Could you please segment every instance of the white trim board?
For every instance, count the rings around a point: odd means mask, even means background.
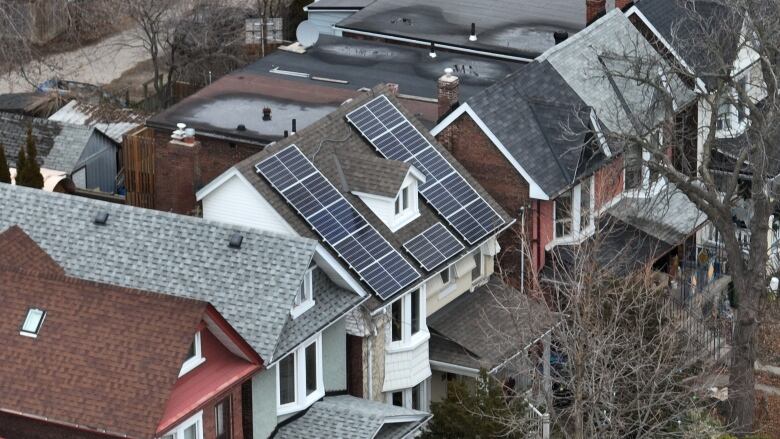
[[[483,132],[499,150],[504,156],[523,177],[529,183],[529,192],[530,198],[542,200],[550,200],[550,196],[544,192],[538,184],[531,178],[529,173],[525,170],[496,136],[492,132],[471,107],[468,103],[464,103],[451,113],[435,127],[431,131],[432,136],[436,136],[447,127],[453,123],[456,119],[465,113],[467,113]]]

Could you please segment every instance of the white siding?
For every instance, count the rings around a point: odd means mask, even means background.
[[[292,229],[261,195],[238,175],[234,175],[202,199],[204,219],[255,228],[273,232],[296,235]]]
[[[429,349],[427,340],[412,349],[397,352],[387,351],[385,355],[385,377],[382,391],[387,392],[414,387],[431,375],[431,371],[429,361]]]

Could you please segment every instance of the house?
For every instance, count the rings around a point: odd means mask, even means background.
[[[96,129],[119,144],[123,142],[124,136],[145,123],[146,117],[129,109],[105,105],[92,104],[74,99],[67,103],[48,118],[49,120],[76,125],[80,125]]]
[[[145,129],[134,132],[123,148],[128,203],[137,206],[188,214],[199,212],[194,193],[234,164],[261,150],[268,144],[283,139],[285,135],[305,128],[338,109],[341,104],[380,83],[397,83],[403,104],[432,127],[437,121],[436,79],[447,67],[462,73],[465,95],[478,92],[507,75],[516,67],[516,63],[486,59],[471,55],[446,55],[432,60],[425,49],[324,36],[315,45],[301,53],[279,50],[238,71],[228,74],[191,96],[149,119]],[[182,123],[195,131],[196,146],[183,148],[176,142],[171,143],[171,134]]]
[[[541,3],[529,0],[507,1],[434,1],[422,5],[412,0],[393,0],[389,1],[374,1],[333,25],[334,31],[346,37],[367,38],[425,47],[434,52],[438,50],[475,54],[486,57],[528,62],[569,35],[576,33],[585,27],[586,9],[583,0],[552,0]],[[321,29],[324,25],[321,13],[316,19]],[[310,16],[313,7],[309,6]]]
[[[198,192],[204,218],[319,240],[334,269],[348,269],[356,286],[372,297],[349,320],[351,361],[361,365],[348,380],[356,383],[351,394],[412,409],[427,409],[435,386],[452,370],[473,373],[475,364],[437,364],[432,361],[433,333],[425,321],[448,308],[462,295],[490,294],[480,287],[488,282],[494,270],[493,256],[497,253],[496,237],[514,222],[449,153],[444,150],[386,86],[377,86],[370,92],[347,103],[323,119],[236,165]],[[460,306],[450,314],[454,321],[464,322],[483,318]]]
[[[7,162],[11,168],[12,179],[15,175],[15,168],[19,150],[26,145],[28,127],[32,127],[32,134],[36,144],[39,163],[44,180],[44,189],[50,191],[65,191],[70,181],[77,189],[113,194],[117,188],[116,182],[118,171],[121,167],[119,157],[120,149],[119,144],[104,134],[91,128],[8,113],[0,113],[0,142],[4,147]]]
[[[528,274],[535,275],[549,263],[547,255],[557,247],[578,245],[592,238],[605,223],[616,224],[623,230],[639,233],[647,251],[633,256],[643,263],[657,261],[663,256],[686,250],[676,248],[686,240],[688,248],[694,245],[689,240],[706,219],[685,196],[678,196],[673,186],[653,177],[642,163],[641,151],[612,141],[612,132],[639,132],[643,127],[632,126],[632,112],[654,115],[643,98],[647,91],[641,85],[605,74],[603,54],[621,53],[629,46],[633,56],[651,56],[656,52],[620,11],[614,9],[579,33],[550,49],[509,77],[463,103],[447,115],[432,132],[501,205],[518,220],[515,236],[505,235],[500,242],[505,252],[499,258],[505,272],[513,273],[517,288],[526,285]],[[652,201],[670,198],[681,204],[674,206],[691,215],[675,215],[657,207],[652,215],[646,208],[661,205]],[[440,87],[457,88],[457,78],[441,78]],[[610,245],[620,243],[626,235],[614,234]],[[680,107],[689,97],[681,86]],[[529,266],[524,265],[522,254],[529,256]]]
[[[0,234],[0,292],[4,305],[0,334],[4,355],[3,366],[0,370],[0,435],[8,437],[129,437],[134,438],[243,437],[241,430],[242,407],[240,397],[242,383],[263,368],[261,358],[213,306],[207,302],[126,288],[73,278],[20,228],[14,225]]]
[[[0,203],[5,207],[0,222],[0,231],[18,226],[63,269],[65,276],[210,304],[235,331],[231,337],[215,337],[223,343],[241,337],[261,361],[262,369],[247,378],[233,396],[234,414],[240,406],[243,415],[233,423],[234,432],[243,431],[255,438],[270,437],[283,425],[292,425],[307,412],[323,402],[323,397],[346,392],[348,387],[347,315],[369,298],[359,289],[352,288],[353,279],[345,270],[328,264],[324,250],[316,241],[167,213],[0,184]],[[195,405],[201,392],[210,392],[207,381],[183,393],[176,406]],[[410,430],[427,421],[427,414],[409,410],[402,419]],[[387,411],[387,423],[399,422],[396,411]],[[350,400],[341,399],[334,402],[347,408],[356,405]],[[384,425],[382,416],[372,421]],[[207,438],[198,430],[197,439]]]

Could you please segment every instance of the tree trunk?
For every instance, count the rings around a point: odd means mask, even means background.
[[[755,375],[754,371],[755,355],[755,335],[758,324],[756,317],[756,305],[760,296],[763,283],[760,279],[766,277],[757,274],[743,278],[734,278],[734,284],[737,295],[737,305],[736,316],[732,346],[729,387],[730,423],[734,433],[741,436],[754,433],[755,399]]]

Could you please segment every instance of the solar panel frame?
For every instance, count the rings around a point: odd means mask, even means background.
[[[420,193],[437,212],[444,217],[469,244],[475,244],[505,223],[499,214],[403,114],[389,100],[385,95],[381,95],[347,114],[347,119],[375,148],[385,158],[403,161],[411,164],[426,176],[426,182],[420,186]],[[475,215],[462,211],[468,209],[476,209],[479,213]]]
[[[465,246],[441,223],[435,224],[409,240],[403,245],[405,250],[427,271],[431,272],[445,262],[465,249]]]
[[[399,292],[421,277],[411,264],[394,248],[387,241],[314,166],[294,143],[284,149],[256,164],[256,172],[264,177],[270,184],[338,255],[377,294],[385,300]]]

